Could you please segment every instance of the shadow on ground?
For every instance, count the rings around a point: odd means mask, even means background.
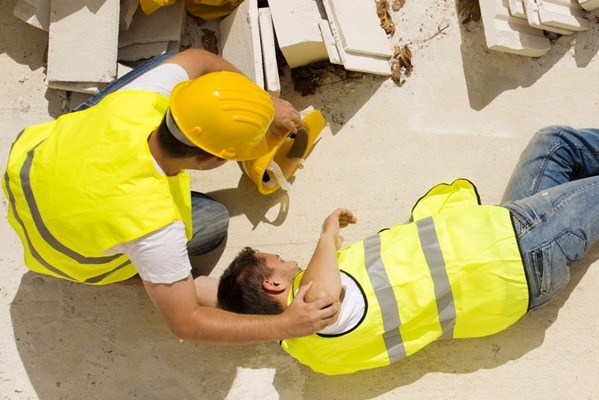
[[[100,287],[80,285],[28,273],[23,278],[10,309],[16,344],[28,376],[40,399],[79,398],[94,399],[167,399],[224,398],[236,374],[236,368],[246,364],[255,356],[257,348],[253,346],[235,348],[181,343],[170,333],[141,286],[115,285]]]
[[[565,290],[548,304],[526,315],[510,328],[495,335],[483,338],[441,341],[433,343],[419,352],[387,367],[359,372],[353,375],[335,376],[328,376],[315,373],[302,365],[301,370],[305,377],[305,383],[302,392],[305,399],[347,399],[350,394],[352,399],[370,399],[388,392],[395,388],[405,386],[417,381],[427,374],[437,372],[451,374],[464,374],[483,369],[492,369],[524,356],[529,352],[543,344],[546,330],[555,320],[559,310],[566,301],[593,261],[599,259],[599,247],[595,246],[592,252],[573,268],[571,280]],[[278,373],[273,383],[279,393],[284,392],[286,387],[292,382],[292,377]]]
[[[478,111],[482,110],[503,92],[521,88],[530,87],[552,68],[568,53],[573,51],[577,67],[584,67],[589,64],[599,49],[599,26],[592,22],[589,30],[571,35],[562,36],[553,41],[548,52],[540,57],[530,57],[517,55],[489,49],[486,44],[482,20],[459,25],[462,39],[461,46],[462,64],[471,108]]]
[[[28,272],[23,276],[10,310],[17,349],[30,380],[40,399],[72,398],[151,399],[224,399],[232,386],[240,368],[259,369],[276,369],[272,385],[282,398],[301,395],[305,398],[343,398],[366,399],[414,382],[430,372],[459,374],[494,368],[517,358],[542,345],[546,329],[556,318],[558,311],[590,265],[599,255],[598,248],[573,269],[572,280],[564,292],[548,305],[528,315],[507,330],[486,338],[446,341],[434,343],[416,354],[387,367],[345,376],[331,377],[317,374],[285,355],[276,343],[254,346],[232,347],[200,345],[181,343],[170,333],[141,286],[113,285],[98,287],[70,283]]]

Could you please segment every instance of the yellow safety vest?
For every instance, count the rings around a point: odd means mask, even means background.
[[[191,234],[191,206],[189,176],[185,172],[171,178],[157,173],[147,142],[149,135],[160,123],[169,104],[168,98],[160,94],[135,90],[125,90],[110,94],[95,106],[83,111],[66,114],[53,121],[29,127],[21,132],[13,144],[2,185],[9,204],[8,220],[23,242],[25,253],[25,263],[33,271],[65,279],[92,284],[104,284],[124,280],[136,274],[135,269],[126,255],[105,253],[113,246],[139,238],[176,220],[181,220],[186,224],[188,239]]]
[[[338,254],[339,268],[356,280],[362,291],[366,304],[365,315],[357,327],[347,333],[334,336],[315,335],[282,341],[283,348],[302,363],[321,373],[330,374],[346,374],[361,370],[384,366],[416,352],[437,339],[476,337],[493,334],[508,327],[526,313],[528,306],[528,287],[522,262],[509,211],[498,206],[481,206],[475,188],[469,181],[460,179],[449,185],[443,184],[435,187],[417,203],[412,212],[412,222],[395,226],[340,250]],[[302,277],[297,276],[294,282],[294,294]]]

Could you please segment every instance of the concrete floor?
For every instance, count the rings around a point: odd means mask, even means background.
[[[319,233],[321,222],[335,207],[347,207],[355,211],[360,222],[343,233],[347,244],[408,217],[412,204],[434,184],[465,176],[477,184],[483,203],[497,203],[520,151],[537,129],[550,124],[569,124],[579,127],[598,127],[599,25],[594,22],[590,31],[559,39],[546,55],[536,60],[487,50],[481,22],[460,26],[453,1],[408,1],[404,9],[394,16],[398,28],[392,43],[411,43],[414,71],[401,88],[382,77],[369,76],[320,88],[314,96],[302,97],[291,89],[286,75],[282,94],[300,109],[310,105],[322,110],[329,123],[304,168],[297,173],[290,191],[262,197],[234,162],[212,172],[193,173],[193,188],[210,194],[226,203],[232,214],[230,238],[212,274],[217,276],[244,244],[306,263]],[[506,331],[487,338],[439,342],[392,366],[341,377],[318,375],[289,357],[276,343],[242,347],[224,347],[179,343],[168,331],[140,286],[87,287],[34,275],[23,265],[21,245],[3,217],[0,221],[0,262],[4,271],[0,286],[0,399],[458,399],[599,399],[599,317],[599,270],[597,246],[573,271],[572,283],[553,303],[527,316]],[[12,17],[13,0],[0,2],[0,164],[4,169],[11,141],[23,127],[60,115],[61,99],[45,86],[42,61],[48,35]],[[6,199],[2,199],[2,215],[6,214]]]

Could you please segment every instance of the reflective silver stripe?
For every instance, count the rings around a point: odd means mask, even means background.
[[[41,216],[31,188],[29,174],[31,169],[33,156],[35,150],[39,144],[28,152],[26,159],[20,171],[22,189],[34,223],[38,231],[44,240],[55,250],[72,259],[81,264],[104,264],[117,259],[123,254],[116,254],[111,256],[99,257],[87,257],[76,252],[61,243],[50,233]],[[56,268],[44,259],[35,248],[31,240],[25,225],[18,214],[14,195],[10,189],[8,171],[5,174],[5,183],[14,215],[16,220],[22,228],[31,254],[40,264],[49,270],[67,279],[78,281],[64,272]],[[97,283],[112,273],[130,264],[130,260],[127,260],[110,271],[94,277],[89,278],[84,282],[91,283]],[[20,133],[15,142],[18,140],[21,134]]]
[[[455,325],[456,315],[455,305],[451,288],[446,270],[446,266],[437,235],[432,217],[429,217],[416,221],[416,223],[421,244],[431,275],[433,281],[436,300],[439,317],[443,333],[441,339],[453,338],[453,329]]]
[[[186,145],[193,147],[198,147],[190,141],[183,133],[179,128],[173,118],[171,114],[170,107],[166,113],[166,123],[167,127],[171,133],[177,140]]]
[[[397,302],[394,294],[393,289],[380,255],[381,245],[379,234],[370,237],[364,240],[365,263],[368,274],[375,292],[376,297],[381,309],[383,321],[384,332],[383,337],[391,363],[407,356],[399,328],[401,324]]]
[[[9,185],[9,181],[8,172],[5,172],[5,184],[6,190],[8,194],[9,200],[15,219],[21,227],[24,233],[28,248],[33,257],[42,265],[47,269],[59,275],[64,277],[66,279],[75,280],[67,274],[55,268],[43,259],[37,251],[33,245],[30,238],[27,230],[17,211],[14,196],[11,190]]]

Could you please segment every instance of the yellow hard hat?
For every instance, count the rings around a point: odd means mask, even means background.
[[[267,136],[272,136],[268,129],[274,117],[274,105],[269,94],[249,79],[241,74],[227,71],[204,74],[198,78],[179,83],[172,90],[169,110],[167,114],[167,124],[170,130],[177,139],[186,144],[198,147],[220,158],[240,161],[258,158],[268,152]]]
[[[298,127],[297,133],[288,133],[280,138],[269,137],[268,141],[270,148],[268,153],[259,158],[242,162],[244,171],[257,186],[258,190],[261,194],[272,194],[280,188],[288,191],[289,185],[288,181],[302,164],[309,154],[326,123],[320,111],[311,109],[302,119],[304,127]]]

